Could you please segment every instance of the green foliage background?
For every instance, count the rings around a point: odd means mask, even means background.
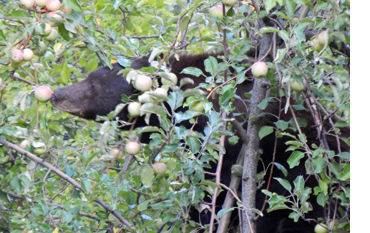
[[[47,150],[39,156],[78,182],[85,191],[77,190],[68,182],[39,164],[4,146],[0,146],[0,232],[100,232],[112,228],[115,232],[128,227],[94,201],[100,199],[132,224],[137,232],[155,232],[166,223],[165,228],[168,232],[187,232],[204,227],[192,222],[183,223],[190,205],[198,203],[206,195],[212,195],[215,183],[204,179],[203,168],[208,167],[210,161],[217,161],[218,153],[224,149],[218,144],[221,135],[232,136],[230,142],[238,141],[238,137],[222,127],[229,119],[222,119],[221,114],[215,111],[210,103],[204,102],[205,114],[211,120],[203,132],[194,132],[184,127],[178,127],[174,123],[195,117],[196,113],[190,111],[176,115],[158,110],[152,112],[160,115],[161,123],[160,128],[148,127],[130,132],[119,130],[117,120],[112,115],[102,118],[102,123],[84,120],[56,109],[49,103],[38,103],[33,96],[34,87],[41,84],[50,86],[52,90],[84,79],[88,73],[103,65],[111,65],[112,60],[124,65],[129,64],[129,59],[147,54],[154,49],[167,52],[174,40],[187,43],[186,51],[192,53],[222,51],[225,47],[224,36],[226,36],[229,61],[221,63],[209,59],[207,69],[212,75],[203,87],[207,88],[224,83],[223,72],[232,66],[239,73],[236,80],[221,88],[220,104],[222,111],[232,112],[235,89],[245,78],[242,70],[250,66],[251,62],[239,63],[246,58],[245,53],[256,46],[256,39],[263,33],[276,33],[282,41],[276,52],[276,59],[268,64],[270,69],[268,77],[272,84],[271,92],[278,98],[284,95],[296,99],[295,109],[305,108],[303,97],[290,89],[290,80],[307,81],[318,102],[329,112],[335,112],[343,118],[335,124],[337,128],[349,125],[350,114],[349,109],[349,57],[341,52],[341,46],[350,44],[349,6],[346,1],[318,1],[314,4],[308,0],[276,0],[256,1],[261,10],[257,14],[249,1],[243,1],[229,10],[225,20],[209,16],[209,8],[221,2],[215,0],[207,1],[143,0],[139,1],[65,0],[62,5],[72,8],[72,13],[59,12],[64,18],[57,28],[59,35],[55,41],[49,41],[35,33],[37,23],[51,21],[37,8],[27,10],[20,8],[17,0],[0,2],[0,101],[0,138],[19,145],[25,139],[30,141],[26,149],[32,153],[36,142],[44,142]],[[320,185],[311,190],[304,186],[304,178],[298,177],[292,184],[282,178],[278,180],[296,199],[298,203],[290,203],[287,198],[265,191],[270,197],[270,210],[285,208],[292,209],[292,219],[304,218],[307,195],[315,195],[319,204],[324,206],[333,202],[340,205],[342,215],[337,217],[338,228],[349,230],[349,220],[346,212],[349,207],[349,153],[345,152],[338,154],[313,145],[305,146],[304,138],[293,137],[289,149],[293,152],[288,161],[290,168],[278,168],[285,172],[303,162],[302,158],[312,158],[309,163],[314,165],[315,171],[307,171],[317,176]],[[152,132],[151,143],[144,145],[124,178],[121,170],[127,156],[125,152],[123,158],[116,159],[109,153],[112,148],[123,148],[124,141],[143,132]],[[24,62],[17,68],[9,63],[11,50],[21,45],[34,50],[35,55],[31,62]],[[313,38],[306,32],[311,30],[314,37],[323,29],[329,30],[330,40],[339,46],[335,49],[328,45],[320,51],[313,51]],[[197,100],[185,99],[190,94],[175,90],[167,99],[174,114],[181,105]],[[278,121],[275,127],[261,128],[260,138],[272,133],[282,134],[291,129],[296,130],[293,122]],[[281,27],[258,27],[256,21],[272,13]],[[165,174],[154,174],[150,164],[157,161],[165,162],[168,168]],[[310,10],[306,17],[299,19],[299,8],[307,5]],[[178,28],[181,32],[179,38],[175,38]],[[189,68],[188,73],[198,72]],[[278,79],[277,70],[283,78]],[[276,87],[284,87],[285,92]],[[317,222],[327,222],[324,218]]]

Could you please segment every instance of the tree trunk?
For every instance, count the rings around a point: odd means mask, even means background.
[[[256,233],[256,225],[254,219],[255,213],[251,210],[255,208],[257,188],[256,183],[256,178],[259,150],[259,144],[260,142],[258,134],[262,124],[262,118],[255,118],[263,111],[257,106],[266,96],[268,88],[270,84],[267,78],[261,78],[255,79],[254,84],[251,101],[247,132],[247,144],[243,144],[242,151],[244,154],[244,159],[242,181],[242,198],[243,206],[247,209],[243,213],[242,223],[243,229],[243,233]],[[272,34],[266,32],[262,37],[258,59],[262,59],[269,51],[272,39]],[[259,21],[260,27],[264,26],[262,20]]]

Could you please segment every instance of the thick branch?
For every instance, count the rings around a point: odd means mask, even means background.
[[[37,163],[49,169],[65,180],[71,184],[76,188],[82,191],[84,191],[82,187],[77,182],[77,181],[70,177],[66,174],[51,164],[45,161],[33,154],[23,149],[18,146],[7,141],[3,139],[0,139],[0,144],[2,144],[6,147],[10,148],[27,157]]]
[[[78,183],[78,182],[51,164],[45,161],[33,154],[23,149],[16,145],[5,140],[0,138],[0,144],[4,145],[5,147],[10,148],[27,157],[37,163],[47,168],[71,184],[76,188],[84,192],[83,188]],[[99,204],[106,210],[111,213],[122,223],[130,228],[134,227],[133,226],[117,212],[113,210],[112,209],[112,208],[106,205],[102,200],[98,199],[94,201]]]
[[[256,232],[256,225],[254,221],[254,214],[252,210],[255,208],[256,196],[257,189],[256,184],[257,165],[259,153],[259,145],[260,141],[258,135],[260,129],[262,125],[262,118],[255,118],[263,112],[258,106],[258,105],[266,96],[269,85],[269,81],[265,78],[255,79],[250,106],[250,110],[247,133],[247,145],[244,144],[242,150],[244,154],[244,160],[242,180],[242,199],[243,205],[246,209],[246,212],[244,212],[242,221],[243,227],[243,233],[249,233]],[[272,40],[272,34],[263,34],[260,46],[259,59],[263,58],[269,51]],[[260,20],[260,27],[264,23]]]

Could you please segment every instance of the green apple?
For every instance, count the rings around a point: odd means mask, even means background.
[[[321,224],[317,224],[314,229],[314,232],[317,233],[327,233],[328,231],[325,224],[319,223]]]
[[[141,103],[137,102],[131,102],[133,103],[129,103],[128,107],[128,111],[130,115],[134,116],[138,116],[140,115],[140,111]]]
[[[28,9],[32,8],[35,4],[35,0],[20,0],[20,4],[22,8],[27,9]]]
[[[297,81],[293,79],[291,79],[290,84],[290,85],[292,89],[293,90],[297,92],[300,92],[304,90],[305,88],[302,84]]]
[[[56,39],[58,36],[58,31],[56,29],[52,28],[50,34],[46,37],[44,38],[50,41],[52,41],[56,40]]]
[[[30,49],[27,48],[22,51],[23,55],[23,59],[26,61],[27,61],[31,60],[34,54],[34,52]]]
[[[238,1],[239,0],[222,0],[222,3],[228,6],[230,6],[230,7],[235,5]]]

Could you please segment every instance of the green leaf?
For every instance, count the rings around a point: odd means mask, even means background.
[[[319,186],[323,192],[325,196],[326,194],[327,196],[328,190],[328,186],[327,182],[323,180],[319,180]]]
[[[141,172],[141,181],[144,185],[148,186],[152,186],[153,181],[154,177],[154,172],[151,166],[148,165],[144,167]]]
[[[213,75],[215,75],[218,69],[218,63],[216,58],[211,56],[212,57],[210,57],[204,61],[205,69],[205,70]]]
[[[274,128],[270,126],[262,126],[259,131],[259,136],[260,140],[264,138],[266,136],[270,134],[274,131]]]
[[[201,70],[198,68],[193,67],[189,67],[184,69],[180,72],[182,73],[192,75],[198,77],[203,74],[202,70]]]
[[[294,185],[294,192],[296,195],[301,196],[304,191],[304,180],[303,176],[299,175],[301,176],[299,176],[293,181]]]
[[[78,12],[81,12],[82,10],[80,6],[77,1],[78,0],[67,0],[62,2],[67,6],[68,7],[69,7]]]
[[[137,207],[138,211],[143,211],[147,209],[148,205],[150,202],[150,200],[148,200],[141,202]]]
[[[286,14],[290,17],[292,17],[294,13],[295,9],[295,5],[296,5],[294,0],[285,0],[286,4],[287,13],[289,14]]]
[[[274,123],[277,128],[282,130],[283,131],[284,131],[288,128],[289,124],[289,122],[281,120],[279,120],[275,122]]]
[[[288,173],[288,172],[286,168],[282,165],[276,162],[274,162],[274,164],[286,177]]]
[[[268,12],[273,8],[276,6],[276,0],[266,0],[265,3],[266,11]]]
[[[350,179],[350,165],[348,164],[344,164],[342,167],[342,172],[339,177],[342,181],[346,181],[346,180]]]
[[[264,99],[258,104],[258,107],[263,110],[265,110],[270,102],[274,102],[274,101],[273,97],[269,97]]]
[[[193,153],[195,154],[199,152],[200,148],[200,144],[198,140],[196,139],[198,138],[189,137],[188,136],[185,140],[187,144],[192,152]]]
[[[322,172],[326,162],[325,163],[325,159],[321,157],[317,157],[313,159],[314,171],[316,173],[320,173]]]
[[[291,169],[299,165],[300,161],[304,156],[304,155],[305,154],[300,151],[294,151],[288,159],[287,161],[289,165],[290,170]]]
[[[232,211],[236,208],[234,207],[226,209],[222,209],[217,213],[217,217],[220,218],[221,217],[228,212]]]
[[[147,113],[150,113],[158,115],[164,117],[166,116],[166,111],[163,106],[158,105],[150,103],[144,103],[140,108],[140,115],[143,115]]]
[[[278,181],[286,190],[291,191],[292,188],[291,185],[288,180],[282,179],[283,178],[278,178],[274,177],[274,179]]]

